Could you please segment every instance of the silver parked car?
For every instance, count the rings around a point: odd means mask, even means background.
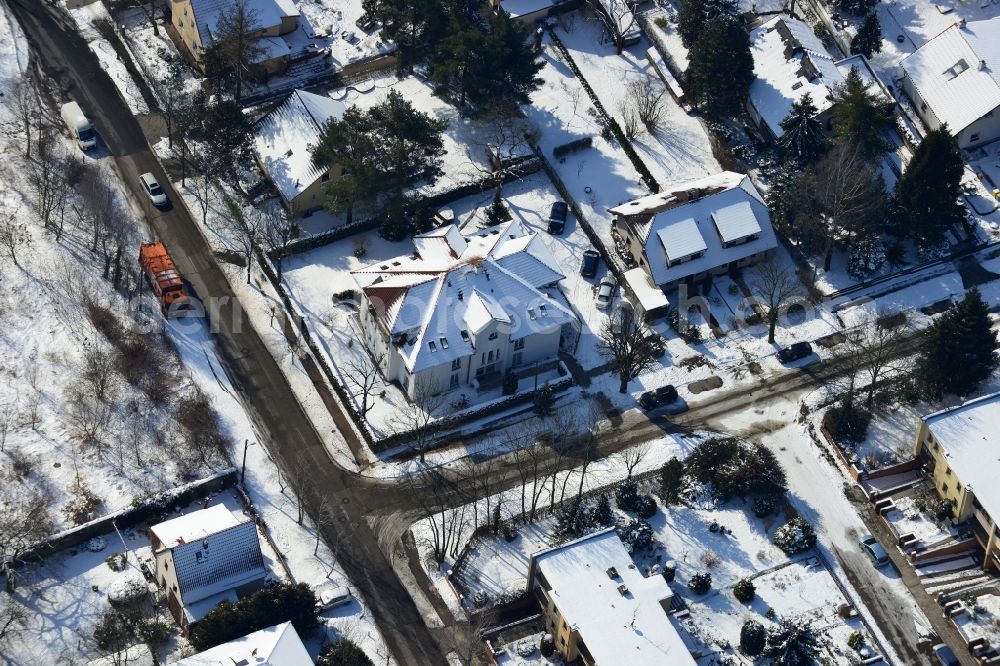
[[[317,600],[316,611],[321,612],[348,604],[354,599],[348,587],[336,586],[326,584],[315,588],[314,592]]]
[[[890,559],[888,554],[878,541],[871,535],[865,535],[860,538],[859,543],[860,547],[869,557],[877,568],[889,563]]]

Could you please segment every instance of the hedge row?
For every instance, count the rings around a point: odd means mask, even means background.
[[[557,35],[552,27],[548,25],[547,30],[553,42],[562,54],[567,64],[581,83],[595,107],[602,116],[642,179],[644,183],[651,192],[655,193],[660,191],[660,186],[636,151],[618,123],[606,110],[566,48]]]
[[[359,233],[377,230],[380,224],[379,218],[366,218],[328,231],[316,234],[291,242],[283,248],[269,251],[268,255],[272,260],[316,249]],[[480,179],[462,184],[448,190],[422,198],[418,204],[428,208],[436,208],[471,195],[482,193],[494,187],[496,182],[490,175]],[[542,167],[537,159],[528,159],[505,172],[502,183],[506,184],[536,172]]]
[[[382,452],[391,448],[405,443],[411,439],[417,434],[428,431],[435,432],[448,431],[483,417],[494,415],[498,412],[506,409],[533,401],[537,392],[543,389],[542,388],[511,396],[488,404],[476,409],[435,421],[423,428],[406,432],[397,433],[378,441],[372,448],[377,452]],[[555,392],[565,390],[574,384],[572,377],[569,375],[549,385],[550,389]]]

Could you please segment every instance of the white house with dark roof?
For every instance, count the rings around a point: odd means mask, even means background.
[[[360,323],[369,347],[382,361],[381,370],[387,380],[397,382],[411,400],[465,386],[480,388],[498,383],[506,371],[557,359],[559,349],[575,347],[579,323],[569,308],[546,291],[555,288],[564,276],[539,235],[526,229],[519,221],[511,221],[464,236],[455,225],[447,225],[414,237],[414,253],[374,264],[351,272],[361,291]]]
[[[174,666],[312,666],[313,662],[291,622],[287,622],[260,630],[176,662]]]
[[[259,165],[273,183],[286,207],[294,214],[303,214],[322,206],[327,183],[333,178],[341,177],[339,164],[327,169],[315,168],[310,149],[318,143],[324,125],[332,119],[340,119],[346,107],[343,103],[326,96],[295,90],[287,99],[256,123],[255,152]]]
[[[255,18],[256,23],[253,35],[260,40],[258,44],[262,50],[259,64],[270,74],[283,70],[289,62],[290,50],[288,45],[280,36],[294,31],[297,27],[300,14],[294,0],[245,0],[246,5]],[[171,0],[171,22],[185,49],[195,63],[200,63],[205,51],[215,43],[219,33],[220,19],[233,9],[236,0]]]
[[[527,590],[537,598],[546,624],[546,631],[552,635],[556,648],[569,663],[578,660],[586,666],[694,666],[695,662],[668,615],[674,594],[661,574],[643,576],[612,527],[568,543],[533,554],[530,559]]]
[[[169,610],[185,632],[224,599],[232,602],[261,588],[267,575],[255,523],[244,516],[235,514],[222,504],[187,514],[150,527],[150,531],[157,583],[166,591]]]
[[[819,119],[828,129],[834,87],[842,83],[852,68],[856,68],[865,81],[875,85],[888,97],[864,56],[857,55],[844,59],[834,59],[807,23],[782,14],[766,22],[751,32],[749,40],[754,63],[755,79],[750,86],[747,104],[750,115],[759,129],[773,139],[780,139],[784,133],[779,123],[788,116],[793,104],[808,92],[817,109]]]
[[[633,288],[638,293],[649,291],[652,285],[666,295],[683,282],[691,282],[751,265],[778,245],[766,204],[748,176],[732,172],[724,172],[705,178],[666,187],[664,191],[626,202],[610,209],[615,218],[613,223],[633,261],[649,278],[649,285],[638,285]],[[631,284],[639,277],[634,270],[625,273]]]
[[[991,142],[1000,137],[1000,18],[978,21],[960,21],[938,34],[900,62],[904,75],[902,88],[910,98],[918,115],[931,130],[946,124],[961,148],[965,149]]]

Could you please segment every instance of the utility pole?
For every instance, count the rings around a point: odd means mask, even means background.
[[[248,448],[251,444],[248,439],[245,439],[242,461],[240,480],[241,487],[244,483],[246,464],[246,460]]]

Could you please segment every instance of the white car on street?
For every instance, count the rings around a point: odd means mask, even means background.
[[[167,202],[167,197],[155,178],[152,173],[148,173],[141,174],[139,178],[141,186],[153,205],[159,207],[164,206]]]
[[[596,297],[596,308],[603,310],[607,310],[613,300],[615,288],[617,284],[613,276],[609,272],[601,281],[599,285]]]

